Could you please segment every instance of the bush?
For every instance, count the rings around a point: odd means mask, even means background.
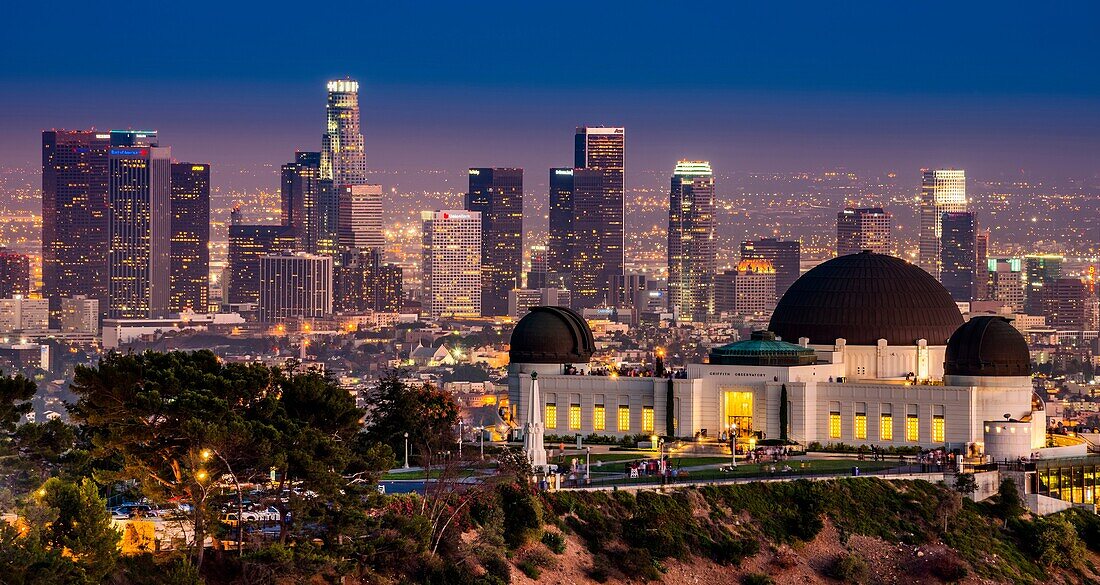
[[[517,567],[528,577],[534,580],[538,580],[541,574],[541,569],[533,563],[529,561],[522,561]]]
[[[965,564],[952,556],[945,554],[941,554],[933,557],[929,560],[929,565],[928,569],[931,574],[942,581],[947,582],[955,582],[963,580],[969,574]]]
[[[540,502],[529,486],[516,483],[502,485],[499,489],[504,517],[503,535],[506,543],[513,548],[518,548],[527,543],[542,527],[542,512]]]
[[[550,550],[556,554],[563,554],[566,549],[566,543],[564,535],[559,532],[547,531],[544,532],[541,540]]]
[[[838,556],[829,569],[829,576],[841,581],[848,583],[860,583],[867,577],[868,571],[867,565],[863,558],[853,553],[847,553]]]
[[[748,573],[741,580],[742,585],[775,585],[775,581],[768,575],[760,573]]]
[[[656,580],[660,579],[660,574],[654,561],[648,550],[642,549],[632,548],[618,556],[618,564],[621,571],[628,576],[640,578],[644,580]]]
[[[503,556],[493,553],[487,553],[480,560],[482,566],[488,575],[495,577],[504,583],[510,583],[511,579],[511,565]]]
[[[723,565],[739,565],[742,560],[758,553],[760,548],[758,542],[751,538],[735,538],[727,534],[723,534],[711,541],[708,549],[709,557],[716,562]]]
[[[1064,515],[1054,515],[1036,521],[1035,539],[1033,545],[1036,558],[1047,567],[1071,565],[1083,556],[1085,548],[1074,526],[1068,521]]]

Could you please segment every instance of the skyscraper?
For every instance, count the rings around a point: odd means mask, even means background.
[[[350,79],[328,81],[327,87],[326,131],[323,136],[320,163],[320,199],[318,203],[318,227],[317,246],[318,252],[335,256],[339,249],[339,198],[341,186],[367,184],[364,139],[361,132],[358,93],[358,82]]]
[[[713,287],[716,264],[715,220],[715,184],[710,162],[680,160],[675,167],[671,181],[667,250],[669,303],[682,321],[703,321],[714,312],[714,292]]]
[[[172,163],[171,171],[170,311],[178,312],[188,309],[197,312],[207,312],[209,303],[210,180],[210,168],[208,164]]]
[[[975,217],[972,212],[944,212],[941,218],[940,271],[940,281],[955,301],[971,301],[974,297],[974,276],[976,269],[976,232]]]
[[[963,212],[967,210],[965,170],[922,169],[922,183],[920,197],[920,213],[918,265],[937,279],[940,279],[941,263],[940,249],[941,237],[941,223],[943,212]]]
[[[100,300],[102,309],[106,307],[107,291],[108,207],[108,160],[110,145],[110,133],[92,130],[58,130],[42,132],[42,256],[43,296],[51,301],[51,311],[56,315],[60,310],[60,298],[86,295]]]
[[[281,195],[281,216],[282,224],[289,227],[293,232],[297,242],[296,249],[312,253],[316,253],[320,219],[319,201],[321,197],[320,170],[321,152],[297,152],[294,161],[283,165],[281,171],[282,186]]]
[[[978,300],[985,300],[989,298],[989,292],[988,288],[989,284],[987,263],[990,238],[990,231],[988,228],[978,231],[975,237],[975,252],[976,258],[974,282],[974,298]]]
[[[837,214],[837,242],[836,255],[841,256],[858,253],[867,250],[880,254],[893,254],[892,231],[892,215],[881,208],[847,208]]]
[[[232,223],[229,228],[226,293],[225,298],[228,304],[237,304],[258,303],[260,294],[260,258],[274,253],[292,250],[295,245],[295,238],[289,227],[280,225],[267,225]]]
[[[260,284],[259,307],[259,320],[268,323],[292,319],[309,319],[322,318],[332,313],[333,301],[332,289],[333,281],[333,260],[330,256],[316,255],[300,252],[283,252],[262,256],[259,261]]]
[[[481,289],[482,285],[481,264],[481,218],[479,213],[462,210],[442,210],[422,213],[423,260],[422,265],[423,305],[433,319],[444,317],[476,317],[481,315]]]
[[[0,247],[0,298],[24,297],[28,295],[30,284],[30,259],[27,255],[14,252],[4,247]]]
[[[741,243],[740,254],[742,260],[766,260],[770,262],[775,271],[775,277],[776,299],[781,299],[787,290],[800,276],[801,246],[799,241],[784,241],[773,238],[758,239]]]
[[[1016,258],[989,258],[986,263],[987,271],[988,291],[987,295],[990,300],[999,301],[1002,306],[1010,306],[1014,312],[1023,311],[1025,303],[1024,284],[1021,259]]]
[[[573,193],[575,189],[575,168],[551,168],[549,180],[549,224],[547,254],[547,272],[570,276],[573,267],[575,242]]]
[[[1044,285],[1041,294],[1041,315],[1046,316],[1046,326],[1059,330],[1074,330],[1079,331],[1092,329],[1096,327],[1095,319],[1097,298],[1089,293],[1088,287],[1080,278],[1055,278]]]
[[[1043,254],[1025,256],[1024,261],[1025,302],[1024,310],[1027,315],[1043,315],[1042,298],[1043,288],[1049,283],[1062,277],[1062,266],[1064,257],[1059,255]]]
[[[610,276],[624,274],[624,202],[625,130],[621,127],[578,127],[575,136],[575,169],[587,169],[595,172],[591,174],[574,174],[574,190],[572,195],[573,217],[572,225],[575,236],[572,272],[574,305],[579,308],[590,308],[610,300]]]
[[[465,206],[467,210],[479,212],[481,217],[482,261],[482,314],[495,316],[506,315],[508,310],[508,292],[520,286],[523,250],[523,170],[519,168],[470,168],[468,172],[469,178],[469,189],[466,195]]]
[[[336,270],[334,309],[339,312],[356,312],[373,311],[394,313],[401,309],[403,298],[403,276],[401,267],[385,263],[381,248],[370,248],[369,250],[343,253],[345,260]]]
[[[382,222],[382,185],[358,184],[356,185],[343,185],[338,187],[339,195],[338,231],[340,248],[347,251],[364,251],[375,248],[383,250],[385,243]]]
[[[111,132],[111,146],[109,154],[108,222],[109,236],[108,267],[108,314],[110,318],[163,318],[169,313],[171,216],[171,181],[170,148],[158,146],[157,131],[116,130]]]
[[[734,270],[726,271],[716,277],[715,294],[715,312],[746,316],[750,315],[768,313],[775,309],[777,301],[775,290],[776,272],[770,261],[762,259],[742,259]]]

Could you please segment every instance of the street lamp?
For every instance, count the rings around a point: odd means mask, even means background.
[[[591,454],[591,446],[586,446],[586,457],[585,476],[585,480],[586,484],[590,484],[590,476]]]
[[[730,427],[730,437],[731,459],[731,467],[735,468],[737,467],[736,456],[736,435],[738,427],[736,423],[732,423]]]
[[[484,440],[486,429],[483,425],[479,430],[480,446],[480,458],[483,462],[484,458]]]
[[[409,433],[405,431],[404,435],[405,449],[404,465],[404,469],[409,469],[409,444],[408,446]]]

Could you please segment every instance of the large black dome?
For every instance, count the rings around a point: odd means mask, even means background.
[[[944,345],[962,322],[961,313],[945,288],[923,269],[896,257],[864,251],[860,253],[839,257],[820,264],[796,280],[778,303],[770,321],[769,330],[792,343],[802,337],[809,338],[811,344],[831,344],[840,337],[852,345],[875,345],[880,338],[893,345],[911,345],[923,338],[931,345]]]
[[[590,328],[585,320],[575,312],[565,307],[541,306],[535,307],[517,323],[511,335],[509,356],[512,363],[546,364],[563,364],[586,363],[594,352],[594,339]]]
[[[1029,376],[1031,372],[1031,363],[1028,345],[1022,334],[1005,317],[991,316],[981,316],[973,318],[958,328],[951,337],[946,349],[944,368],[945,375],[969,376]]]

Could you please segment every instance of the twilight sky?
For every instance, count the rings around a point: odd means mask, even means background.
[[[1089,177],[1100,174],[1100,34],[1100,3],[1087,0],[1040,4],[1020,2],[582,2],[265,2],[119,2],[16,2],[7,7],[0,52],[0,166],[37,164],[41,130],[53,127],[156,127],[179,159],[213,163],[224,187],[276,187],[276,175],[263,166],[287,162],[295,149],[319,150],[326,78],[348,75],[360,80],[369,167],[382,170],[439,169],[457,171],[469,166],[523,166],[530,178],[545,181],[546,168],[569,163],[573,127],[580,123],[627,126],[629,171],[670,169],[678,157],[711,159],[719,172],[817,169],[836,166],[914,176],[920,166],[957,166],[984,177],[1006,174]]]

